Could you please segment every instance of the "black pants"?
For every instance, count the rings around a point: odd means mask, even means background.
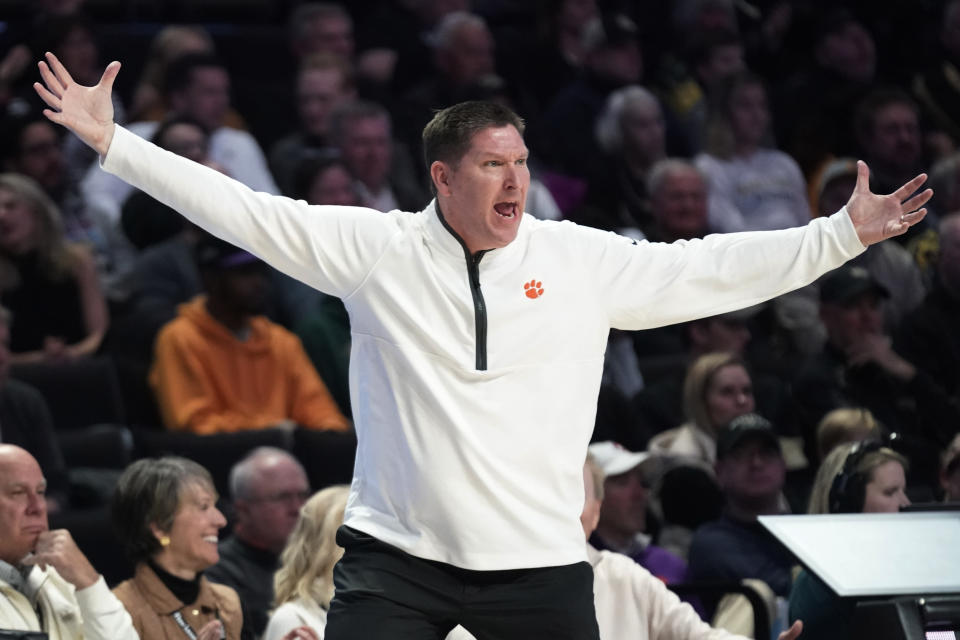
[[[336,594],[330,606],[325,636],[329,640],[428,640],[442,640],[453,627],[460,623],[479,640],[599,640],[593,597],[593,572],[587,562],[564,566],[514,570],[476,571],[461,569],[448,564],[417,558],[357,530],[342,526],[337,533],[337,542],[346,552],[334,570]]]

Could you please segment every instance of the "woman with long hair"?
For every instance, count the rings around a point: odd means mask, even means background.
[[[336,542],[336,532],[342,523],[349,490],[347,485],[337,485],[319,491],[304,504],[298,521],[281,556],[281,567],[276,573],[274,583],[276,609],[271,616],[262,640],[280,640],[296,628],[308,627],[316,632],[317,640],[322,640],[329,606],[334,594],[333,567],[343,554],[343,550]]]
[[[21,174],[3,173],[0,177],[0,302],[14,314],[10,329],[11,361],[17,363],[68,360],[90,355],[98,350],[109,324],[108,311],[91,252],[84,246],[67,241],[58,208],[35,181]]]
[[[678,427],[661,433],[650,440],[649,451],[676,464],[691,464],[705,469],[712,474],[716,456],[716,438],[719,430],[735,418],[755,410],[752,380],[743,358],[735,354],[718,352],[703,355],[693,362],[688,370],[684,383],[683,394],[683,403],[686,422]]]

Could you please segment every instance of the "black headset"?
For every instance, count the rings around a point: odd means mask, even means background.
[[[856,470],[866,455],[889,445],[886,441],[876,440],[866,440],[855,444],[847,456],[841,471],[833,480],[829,494],[829,513],[860,513],[864,508],[867,479],[864,475]]]

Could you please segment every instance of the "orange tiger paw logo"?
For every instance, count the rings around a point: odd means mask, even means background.
[[[529,282],[524,284],[525,295],[529,298],[536,299],[544,294],[544,290],[540,281],[532,280]]]

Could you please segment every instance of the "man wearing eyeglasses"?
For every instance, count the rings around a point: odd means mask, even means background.
[[[252,631],[251,637],[259,637],[265,629],[273,599],[273,575],[278,567],[279,556],[299,516],[300,509],[310,494],[307,476],[301,464],[286,451],[272,447],[258,447],[232,467],[229,479],[229,485],[233,510],[233,534],[219,544],[220,561],[204,573],[209,580],[230,586],[237,591],[243,604],[244,629]]]

